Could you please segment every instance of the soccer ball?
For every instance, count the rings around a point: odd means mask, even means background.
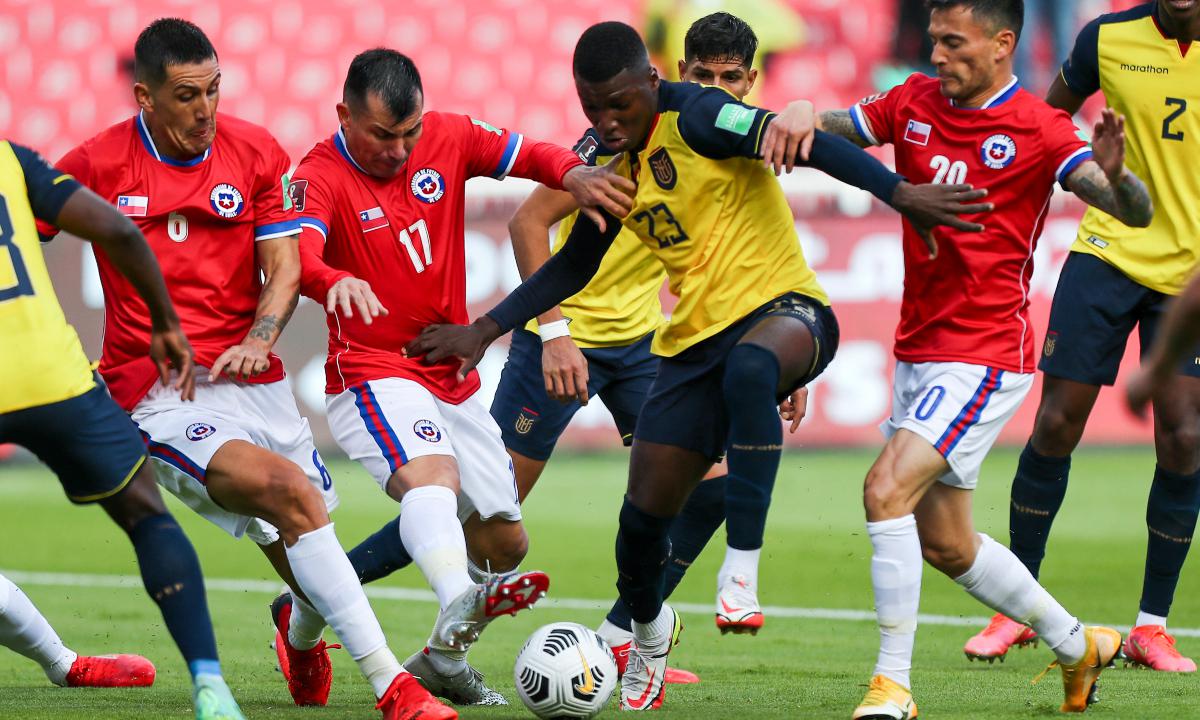
[[[585,720],[598,714],[605,706],[617,685],[617,670],[613,653],[605,641],[595,632],[577,623],[561,622],[543,626],[532,634],[516,658],[514,677],[518,694],[528,709],[543,720]]]

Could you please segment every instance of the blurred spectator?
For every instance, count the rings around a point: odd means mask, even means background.
[[[924,0],[900,0],[895,32],[892,42],[892,62],[879,64],[872,72],[872,81],[878,91],[886,90],[903,83],[913,72],[933,72],[929,60],[932,50],[932,46],[928,36],[929,13]]]
[[[1075,35],[1079,29],[1077,3],[1066,0],[1025,0],[1025,27],[1016,50],[1015,71],[1023,86],[1034,94],[1042,95],[1048,88],[1054,74],[1066,59],[1072,48]],[[1049,54],[1040,53],[1046,41],[1049,41]],[[1048,57],[1048,62],[1042,62],[1041,57]]]

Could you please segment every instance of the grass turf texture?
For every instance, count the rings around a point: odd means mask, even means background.
[[[710,613],[686,613],[683,640],[671,663],[700,673],[702,685],[669,688],[665,714],[682,718],[847,718],[865,691],[878,643],[874,622],[772,618],[758,636],[719,636]],[[12,652],[0,651],[0,718],[190,718],[187,674],[153,605],[140,588],[70,587],[23,583],[23,587],[72,648],[85,653],[136,652],[152,658],[159,670],[155,687],[142,690],[66,690],[50,687],[37,666]],[[784,459],[774,496],[761,575],[760,599],[766,605],[870,611],[869,546],[863,527],[860,490],[871,452],[790,452]],[[1148,449],[1090,449],[1075,455],[1068,498],[1056,525],[1042,576],[1049,589],[1085,622],[1131,624],[1138,606],[1145,544],[1144,508],[1154,460]],[[552,463],[524,510],[532,541],[526,567],[544,569],[552,576],[551,597],[606,601],[613,596],[615,520],[625,482],[627,455],[564,456]],[[0,465],[0,569],[42,572],[137,575],[132,549],[100,509],[70,507],[53,476],[37,465]],[[975,628],[925,624],[918,633],[914,675],[916,697],[923,718],[1004,718],[1055,717],[1062,694],[1057,669],[1034,687],[1029,682],[1053,657],[1045,647],[1011,652],[1006,664],[967,663],[960,648]],[[271,634],[267,606],[273,594],[261,590],[233,591],[210,588],[209,596],[225,673],[248,718],[376,718],[369,688],[344,651],[334,651],[335,681],[329,707],[309,710],[292,706],[268,645]],[[1088,714],[1103,718],[1195,717],[1200,678],[1116,668],[1101,679],[1101,701]],[[529,718],[512,688],[512,661],[526,636],[541,624],[564,619],[597,626],[602,611],[545,606],[493,623],[470,657],[512,704],[507,708],[461,710],[463,718]],[[196,544],[207,578],[273,580],[267,563],[249,540],[235,542],[171,499],[170,506]],[[356,465],[330,463],[343,502],[335,517],[339,537],[347,547],[373,531],[396,510]],[[1002,542],[1007,538],[1008,494],[1017,452],[996,451],[985,466],[975,508],[978,527]],[[436,613],[434,603],[375,598],[373,604],[400,660],[423,645]],[[975,617],[991,614],[948,579],[926,568],[921,611],[932,614]],[[675,597],[681,602],[712,605],[724,531],[689,572]],[[1171,620],[1175,627],[1200,627],[1200,581],[1186,567]],[[421,573],[410,567],[376,586],[424,589]],[[1200,638],[1180,638],[1184,654],[1200,655]],[[615,699],[603,717],[617,716]]]

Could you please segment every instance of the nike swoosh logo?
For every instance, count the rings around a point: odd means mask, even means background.
[[[722,597],[720,601],[723,609],[726,613],[737,613],[743,609],[739,607],[732,607],[727,604]]]
[[[584,670],[584,681],[583,685],[579,687],[579,691],[585,694],[589,695],[595,692],[596,684],[591,669],[580,647],[576,646],[582,666]]]
[[[640,697],[636,700],[630,700],[626,702],[630,707],[636,710],[640,710],[644,707],[653,688],[654,682],[655,670],[651,668],[649,675],[647,685]]]

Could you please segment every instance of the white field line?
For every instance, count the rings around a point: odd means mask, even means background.
[[[123,575],[34,572],[0,569],[0,574],[19,585],[133,589],[142,591],[142,584],[140,576]],[[877,619],[873,611],[844,609],[765,606],[761,609],[767,617],[857,622],[873,622]],[[281,581],[271,581],[205,577],[207,591],[245,593],[278,594],[282,587]],[[368,585],[365,590],[369,598],[383,600],[435,603],[437,598],[431,591],[403,588],[393,588]],[[538,607],[578,610],[605,611],[611,606],[612,600],[572,598],[560,598],[549,596],[538,603]],[[949,626],[980,627],[989,623],[990,617],[920,614],[918,618],[920,624]],[[690,603],[671,603],[672,607],[682,614],[713,615],[713,605]],[[1200,637],[1200,628],[1184,628],[1172,627],[1169,632],[1180,637]],[[1110,625],[1123,633],[1129,630],[1128,625]]]

